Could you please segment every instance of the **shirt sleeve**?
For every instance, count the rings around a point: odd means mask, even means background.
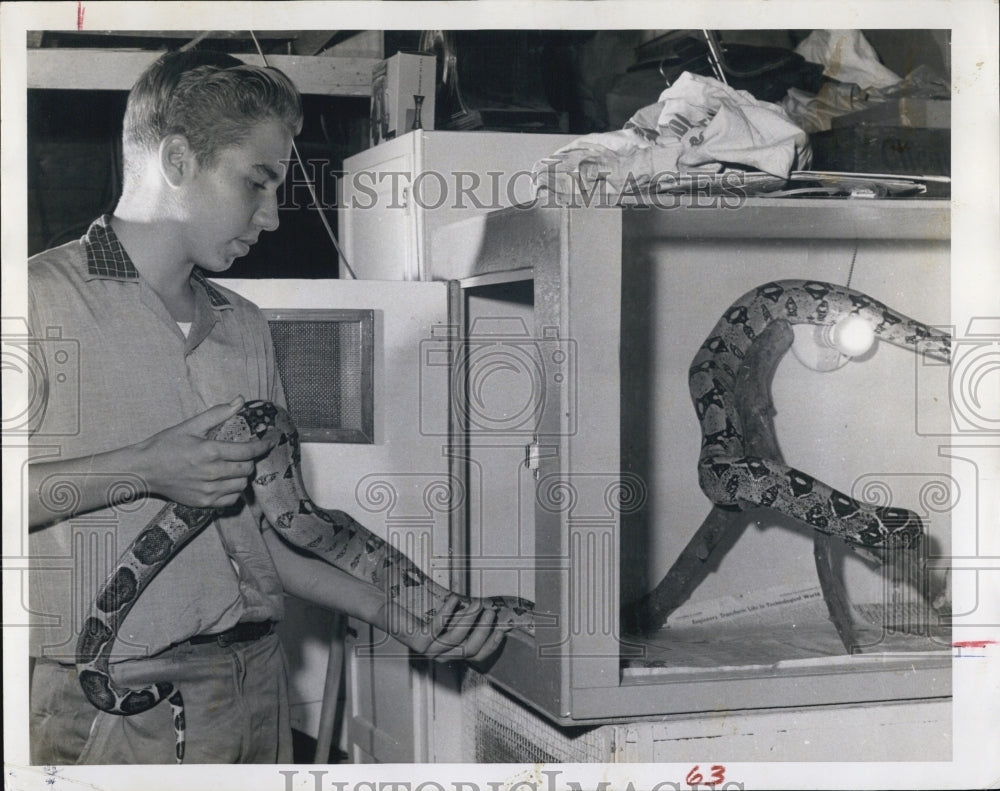
[[[42,434],[60,434],[59,427],[76,422],[78,405],[70,396],[77,381],[79,361],[79,344],[70,338],[63,338],[61,329],[49,310],[53,298],[37,277],[33,277],[29,266],[27,316],[24,325],[26,334],[20,346],[22,371],[27,389],[26,396],[27,427],[30,438]],[[59,371],[59,380],[62,386],[53,391],[52,373],[55,369]]]
[[[45,410],[33,408],[35,399],[44,399],[48,391],[48,367],[44,359],[44,344],[39,344],[38,339],[44,336],[39,330],[41,324],[39,306],[32,283],[32,279],[29,273],[28,282],[28,297],[27,316],[24,324],[27,334],[23,347],[22,363],[25,367],[24,373],[27,387],[28,433],[33,436],[40,430]]]
[[[261,313],[261,319],[263,326],[263,342],[265,353],[266,372],[268,379],[268,390],[267,399],[287,409],[287,403],[276,358],[273,341],[270,331],[270,326]]]

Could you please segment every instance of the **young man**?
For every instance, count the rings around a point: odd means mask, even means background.
[[[382,590],[286,546],[241,497],[257,460],[271,450],[267,442],[227,443],[204,438],[250,399],[283,400],[267,323],[255,306],[204,277],[225,270],[279,221],[276,193],[302,120],[301,99],[291,82],[277,70],[246,66],[226,55],[190,52],[166,54],[141,76],[129,96],[123,131],[124,185],[115,213],[96,220],[82,239],[40,254],[29,261],[29,322],[35,338],[59,337],[79,348],[79,392],[48,380],[46,407],[33,426],[36,449],[29,469],[31,540],[30,610],[35,614],[32,636],[31,748],[33,764],[173,762],[174,733],[167,704],[128,717],[99,712],[84,698],[73,663],[80,627],[113,561],[167,501],[225,510],[154,578],[120,628],[111,674],[118,684],[132,687],[168,680],[183,692],[186,711],[186,762],[289,762],[291,751],[284,658],[271,626],[282,617],[285,591],[385,627],[412,649],[440,658],[485,658],[499,648],[504,636],[492,610],[476,604],[459,619],[452,619],[458,600],[443,609],[431,630],[394,611]],[[51,372],[59,369],[60,344],[43,344]]]

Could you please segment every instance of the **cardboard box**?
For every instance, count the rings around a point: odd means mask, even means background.
[[[852,126],[862,123],[887,127],[899,126],[911,128],[951,129],[951,101],[907,98],[906,97],[874,105],[868,108],[833,118],[831,124],[834,129]]]
[[[379,63],[373,68],[371,116],[371,144],[375,145],[418,128],[434,129],[436,78],[436,57],[432,54],[408,53],[401,52]]]
[[[951,129],[934,129],[898,126],[883,126],[864,123],[853,126],[838,128],[810,135],[813,157],[812,168],[816,170],[920,176],[925,175],[951,176]],[[940,195],[940,188],[934,188],[934,195]]]

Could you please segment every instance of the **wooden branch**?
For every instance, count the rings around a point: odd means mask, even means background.
[[[669,615],[688,599],[691,594],[715,567],[746,527],[747,520],[742,512],[714,507],[657,587],[637,602],[623,607],[621,615],[624,631],[641,634],[652,632],[662,627]],[[752,345],[737,375],[733,393],[739,411],[746,454],[783,462],[773,425],[774,412],[770,389],[776,367],[792,343],[794,336],[787,322],[779,321],[770,325]],[[859,651],[859,640],[850,614],[849,601],[841,576],[833,564],[833,537],[814,531],[814,558],[821,587],[830,617],[847,652]]]
[[[828,612],[847,653],[852,654],[861,650],[861,643],[850,613],[850,601],[843,583],[840,568],[834,566],[834,548],[835,540],[832,536],[816,531],[814,535],[814,559],[821,588]]]
[[[742,510],[726,509],[715,506],[711,511],[688,544],[655,589],[638,601],[622,608],[622,624],[626,632],[648,633],[661,628],[670,614],[685,602],[742,534],[748,522]],[[770,386],[775,368],[791,344],[794,336],[787,322],[774,322],[752,345],[734,383],[734,394],[744,433],[744,445],[748,454],[780,460],[780,452],[773,428]]]
[[[656,588],[637,601],[623,606],[621,610],[621,627],[623,635],[638,635],[649,634],[662,628],[670,614],[683,604],[711,572],[716,568],[721,559],[743,533],[748,522],[742,511],[726,510],[715,505]]]

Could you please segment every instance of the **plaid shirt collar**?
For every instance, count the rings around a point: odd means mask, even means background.
[[[111,215],[105,214],[93,222],[82,240],[86,251],[88,274],[91,278],[109,279],[126,281],[139,279],[138,272],[111,226]],[[193,268],[191,278],[203,288],[213,307],[218,308],[231,307],[229,300],[210,284],[201,270]]]

